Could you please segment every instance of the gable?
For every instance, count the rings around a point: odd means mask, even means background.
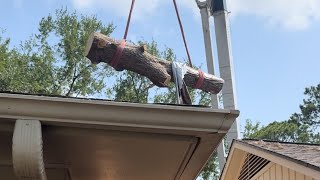
[[[225,167],[223,171],[220,179],[224,180],[235,179],[241,180],[254,179],[252,180],[258,179],[259,180],[264,178],[264,176],[269,177],[275,177],[278,180],[280,176],[283,178],[289,176],[299,177],[299,179],[316,179],[320,177],[320,172],[316,166],[308,165],[302,162],[274,152],[262,148],[257,145],[251,144],[241,141],[235,140],[232,145]],[[317,154],[314,154],[315,159],[318,158]],[[279,175],[279,172],[283,172],[284,174]],[[273,168],[272,164],[276,164]],[[271,176],[270,173],[274,174]]]
[[[270,163],[258,173],[249,180],[317,180],[305,174],[300,173],[284,166],[278,165],[280,164]]]

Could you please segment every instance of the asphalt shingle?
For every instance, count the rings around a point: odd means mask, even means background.
[[[271,152],[273,152],[291,159],[300,161],[301,162],[320,168],[320,144],[306,144],[296,143],[276,142],[272,141],[254,140],[242,140],[242,142],[261,148]]]

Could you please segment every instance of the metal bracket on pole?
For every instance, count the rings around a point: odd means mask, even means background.
[[[16,120],[13,136],[12,152],[13,162],[14,171],[18,179],[25,180],[45,180],[47,179],[45,170],[44,166],[42,146],[42,136],[41,125],[40,121],[36,120]]]

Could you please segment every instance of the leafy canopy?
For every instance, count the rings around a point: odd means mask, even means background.
[[[1,75],[0,80],[0,91],[10,91],[26,93],[35,93],[61,95],[69,96],[88,95],[92,95],[101,92],[106,85],[104,79],[113,73],[108,67],[101,65],[97,66],[90,63],[83,55],[85,44],[90,33],[94,31],[99,31],[108,35],[115,29],[112,24],[105,25],[94,16],[77,15],[76,12],[70,13],[65,9],[56,10],[55,16],[50,15],[41,19],[39,24],[38,33],[32,36],[18,48],[8,49],[10,39],[1,40],[0,49],[1,56],[0,71]]]
[[[253,123],[249,120],[246,120],[243,136],[245,138],[250,138],[265,139],[279,141],[293,142],[316,143],[320,143],[320,133],[319,129],[320,121],[319,119],[320,115],[320,84],[316,85],[318,86],[313,86],[306,88],[304,93],[307,97],[300,106],[300,110],[301,112],[293,114],[288,120],[279,122],[275,121],[265,126],[260,126],[260,123]]]

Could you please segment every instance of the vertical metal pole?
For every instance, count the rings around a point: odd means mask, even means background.
[[[226,4],[225,0],[213,0],[212,15],[213,13],[215,27],[216,39],[218,54],[219,65],[220,73],[220,77],[225,80],[225,83],[222,92],[223,103],[224,109],[236,109],[237,107],[236,91],[235,84],[234,71],[233,58],[232,56],[230,28],[228,13],[226,9]],[[238,118],[234,123],[231,128],[227,134],[227,143],[229,147],[233,139],[239,139],[239,122]],[[224,163],[219,165],[221,170],[224,166],[225,160]]]
[[[208,5],[207,1],[199,2],[201,1],[197,0],[197,4],[200,10],[202,20],[202,24],[204,37],[205,49],[207,65],[208,73],[215,75],[214,68],[214,61],[212,48],[211,35],[209,17]],[[212,102],[211,106],[215,109],[218,109],[218,96],[213,94],[211,96]]]
[[[211,1],[205,1],[201,2],[197,0],[197,4],[200,10],[201,15],[202,23],[204,38],[206,56],[207,64],[207,68],[209,73],[215,75],[214,68],[214,61],[212,47],[211,36],[209,16],[209,9]],[[225,158],[226,154],[225,153],[224,142],[222,141],[217,150],[218,152],[218,157],[219,165],[224,165],[225,163]],[[211,106],[215,109],[218,109],[218,96],[213,94],[211,96],[212,102]],[[221,171],[223,167],[224,166],[219,166]]]
[[[209,13],[208,9],[211,8],[211,13],[214,17],[214,21],[216,37],[217,48],[218,54],[220,77],[225,80],[225,84],[222,90],[222,94],[224,109],[236,109],[237,107],[234,72],[233,67],[233,60],[231,47],[230,32],[229,22],[228,17],[228,13],[226,10],[226,0],[210,0],[202,1],[196,0],[198,6],[201,14],[205,46],[208,72],[211,74],[214,74],[214,65],[213,54],[212,50],[210,29],[209,18]],[[233,139],[238,139],[239,135],[238,128],[239,130],[239,124],[237,119],[227,134],[227,138],[226,141],[229,147]],[[223,140],[217,149],[218,155],[220,171],[221,172],[225,164],[225,156],[226,158],[224,142]],[[212,108],[218,108],[218,99],[217,95],[212,95]]]

